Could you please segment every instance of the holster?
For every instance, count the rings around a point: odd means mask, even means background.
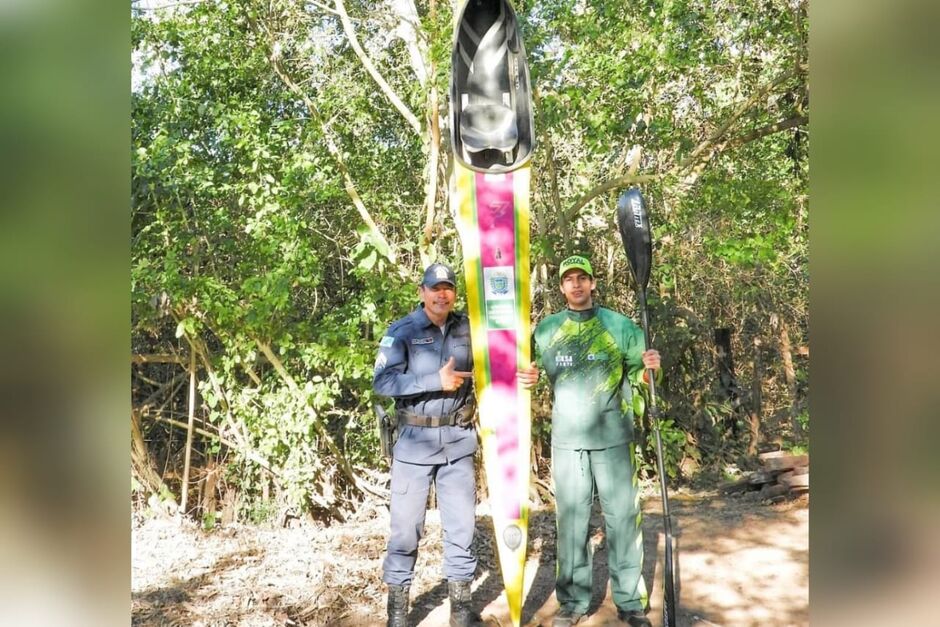
[[[392,458],[392,450],[398,438],[398,425],[397,416],[394,415],[390,416],[381,404],[375,403],[373,407],[376,417],[381,450],[382,454],[387,458]]]
[[[456,412],[456,425],[465,428],[472,425],[475,411],[475,403],[470,402]]]

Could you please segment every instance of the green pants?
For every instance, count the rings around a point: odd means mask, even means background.
[[[605,519],[608,566],[614,603],[621,610],[641,610],[647,607],[648,595],[642,575],[643,551],[639,494],[632,444],[625,444],[598,450],[564,450],[553,447],[552,469],[555,488],[557,537],[556,596],[563,607],[583,613],[587,611],[592,595],[592,554],[589,547],[589,524],[595,484]]]

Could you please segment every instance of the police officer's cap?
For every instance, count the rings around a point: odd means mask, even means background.
[[[448,266],[441,263],[434,263],[427,267],[424,273],[422,284],[425,287],[432,287],[437,284],[444,283],[450,284],[451,286],[456,287],[455,272]]]

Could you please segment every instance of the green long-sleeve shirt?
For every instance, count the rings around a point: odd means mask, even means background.
[[[534,335],[537,360],[549,378],[553,387],[552,446],[563,449],[603,449],[633,441],[632,384],[641,385],[644,369],[642,360],[645,344],[643,331],[627,317],[605,308],[596,306],[591,310],[579,311],[567,310],[548,316],[537,327]]]

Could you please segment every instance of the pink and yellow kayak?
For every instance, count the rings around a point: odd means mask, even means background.
[[[451,90],[451,133],[454,161],[450,189],[451,203],[462,244],[474,363],[474,381],[478,404],[483,457],[500,564],[511,620],[517,627],[521,620],[527,539],[530,448],[531,434],[530,393],[517,384],[516,369],[530,363],[530,308],[529,213],[530,156],[535,143],[527,64],[513,9],[506,0],[471,0],[463,5],[456,19]]]

